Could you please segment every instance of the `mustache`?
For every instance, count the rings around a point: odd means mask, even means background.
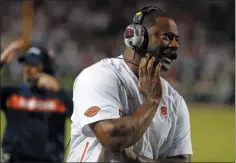
[[[164,55],[162,55],[172,60],[173,60],[177,59],[177,53],[174,49],[170,48],[168,48],[164,51]]]
[[[170,47],[156,47],[149,51],[150,54],[155,57],[156,56],[158,58],[165,57],[169,59],[173,60],[177,59],[177,55],[176,48]]]

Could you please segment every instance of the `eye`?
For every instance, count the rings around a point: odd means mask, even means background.
[[[170,37],[168,33],[164,33],[162,36],[164,40],[169,41],[170,39]]]

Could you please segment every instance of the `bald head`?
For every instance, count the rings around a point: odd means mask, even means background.
[[[178,34],[178,30],[177,25],[174,20],[168,17],[157,17],[155,22],[157,23],[154,24],[149,26],[150,30],[151,28],[155,28],[156,33],[158,30],[160,34],[163,33],[172,33],[177,36]]]
[[[148,28],[149,27],[156,24],[156,18],[161,17],[167,17],[171,18],[171,16],[164,12],[162,11],[154,10],[144,15],[144,16],[142,24],[146,27]]]

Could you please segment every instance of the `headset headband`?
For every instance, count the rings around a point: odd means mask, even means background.
[[[153,11],[158,11],[162,12],[163,11],[159,8],[154,6],[147,6],[149,7],[145,7],[138,10],[135,15],[133,19],[133,24],[142,24],[144,16],[148,14]]]

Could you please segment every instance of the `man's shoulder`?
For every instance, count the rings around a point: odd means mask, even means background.
[[[103,60],[101,61],[96,63],[86,68],[82,71],[81,72],[78,76],[80,78],[101,78],[102,76],[111,75],[109,76],[114,76],[113,69],[112,71],[111,67],[109,63],[104,63]]]
[[[119,82],[117,78],[116,74],[112,68],[112,64],[106,61],[102,60],[102,61],[96,63],[86,68],[82,71],[78,75],[75,80],[75,82],[74,84],[78,82],[83,83],[91,84],[102,83],[110,83],[110,84],[115,81],[116,81]],[[115,84],[117,82],[113,83]]]

